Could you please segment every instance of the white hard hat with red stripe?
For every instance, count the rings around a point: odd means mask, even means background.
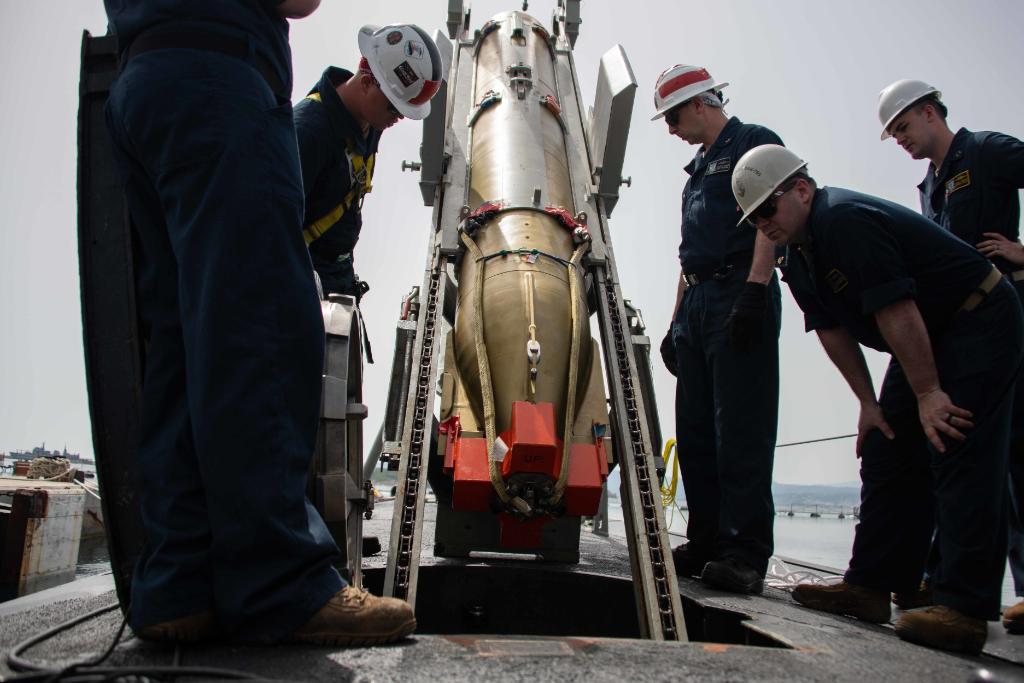
[[[892,83],[879,93],[878,114],[882,127],[881,140],[891,137],[888,129],[897,117],[917,102],[927,97],[931,97],[937,100],[941,100],[941,93],[934,87],[920,80],[904,79]]]
[[[358,36],[359,50],[369,69],[380,85],[382,91],[391,103],[404,117],[417,120],[426,118],[430,111],[430,99],[437,93],[443,78],[441,56],[432,38],[419,27],[411,24],[396,24],[380,27],[369,25],[361,27]]]
[[[676,65],[662,72],[657,81],[654,96],[656,113],[651,120],[656,120],[676,106],[683,103],[701,93],[726,87],[729,83],[716,83],[706,69],[702,67],[687,65]]]

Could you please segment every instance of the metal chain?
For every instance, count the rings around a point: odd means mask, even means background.
[[[421,476],[425,476],[423,451],[426,429],[431,417],[427,415],[428,398],[432,389],[434,340],[437,312],[438,289],[447,259],[440,257],[431,273],[429,287],[426,298],[426,306],[420,309],[423,316],[423,333],[420,349],[420,361],[416,377],[415,401],[404,492],[401,510],[400,537],[392,596],[402,599],[408,598],[413,550],[420,540],[416,530],[417,500]]]
[[[632,448],[636,480],[638,484],[642,509],[643,527],[650,553],[657,600],[663,634],[666,640],[677,640],[679,636],[672,607],[672,599],[664,559],[665,550],[662,545],[662,538],[657,520],[656,504],[660,501],[660,495],[656,495],[648,465],[648,455],[644,446],[640,419],[626,351],[626,340],[623,330],[614,283],[610,280],[605,280],[605,293],[613,335],[615,360],[619,373],[628,426],[628,442]]]

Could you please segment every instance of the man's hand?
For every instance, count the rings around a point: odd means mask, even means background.
[[[861,457],[861,450],[862,444],[868,433],[873,429],[879,429],[887,439],[892,440],[895,438],[895,434],[885,418],[882,410],[879,404],[875,401],[870,402],[862,403],[858,422],[857,437],[855,451],[857,459]]]
[[[677,371],[676,367],[677,363],[676,351],[672,335],[671,326],[660,345],[660,352],[663,362],[668,370],[673,376],[677,376]]]
[[[979,251],[988,258],[999,257],[1017,265],[1024,265],[1024,245],[1010,240],[1000,233],[989,232],[985,232],[981,234],[989,239],[981,241],[976,245]]]
[[[767,310],[767,286],[760,283],[746,282],[731,311],[726,321],[726,327],[730,343],[738,350],[743,351],[749,350],[755,346],[760,339]]]
[[[320,4],[320,0],[282,0],[276,4],[279,16],[290,19],[296,19],[303,18],[311,14],[317,9]]]
[[[958,441],[964,441],[966,436],[961,430],[971,429],[975,425],[969,418],[974,417],[970,411],[955,406],[948,395],[940,389],[934,389],[918,396],[918,403],[920,420],[927,438],[939,453],[945,453],[945,447],[940,437],[940,433]]]

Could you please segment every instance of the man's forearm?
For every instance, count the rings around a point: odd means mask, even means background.
[[[927,330],[914,300],[906,299],[890,305],[876,312],[875,316],[880,332],[900,364],[911,388],[918,397],[940,389],[939,379]]]
[[[877,401],[871,377],[864,357],[859,345],[846,330],[840,327],[830,329],[816,330],[818,337],[826,353],[832,362],[840,372],[855,395],[861,403],[870,403]]]
[[[762,284],[767,284],[773,276],[775,265],[775,244],[758,230],[755,240],[751,266],[747,281]]]

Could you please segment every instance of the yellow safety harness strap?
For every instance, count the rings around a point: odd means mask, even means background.
[[[361,202],[364,195],[372,191],[372,178],[375,160],[375,155],[370,155],[368,159],[355,151],[354,146],[351,139],[346,139],[346,155],[348,156],[354,181],[350,190],[338,205],[329,212],[306,226],[303,230],[304,239],[307,246],[320,237],[341,220],[344,215],[352,205],[358,203],[361,207]],[[314,92],[304,98],[318,102],[322,102],[319,92]]]

